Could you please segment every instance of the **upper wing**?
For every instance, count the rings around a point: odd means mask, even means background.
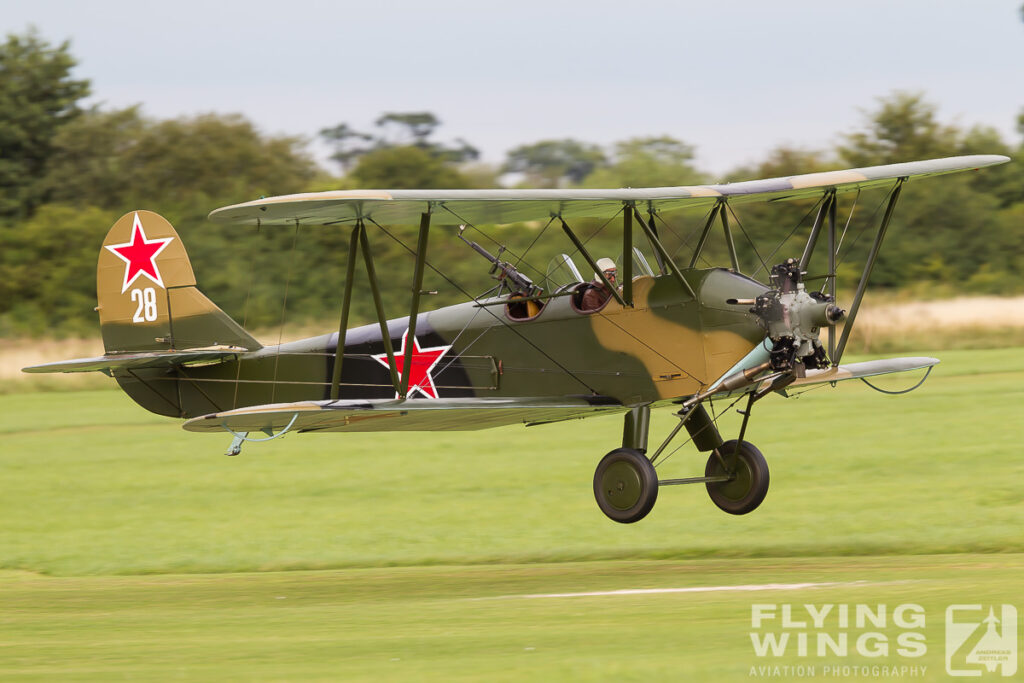
[[[416,224],[424,212],[431,211],[433,224],[499,224],[548,219],[555,215],[570,218],[609,218],[620,212],[624,202],[634,202],[639,207],[652,207],[661,213],[713,203],[723,196],[732,202],[757,200],[776,201],[817,195],[829,187],[841,192],[887,184],[894,179],[932,176],[1005,163],[1010,158],[999,155],[971,155],[719,185],[628,189],[564,190],[370,190],[336,191],[278,196],[220,208],[209,214],[212,220],[223,223],[277,225],[349,223],[361,218],[383,224]]]
[[[287,429],[298,431],[469,431],[517,423],[538,423],[586,417],[599,413],[618,412],[626,409],[619,402],[603,397],[583,397],[545,398],[517,397],[513,398],[459,398],[434,400],[418,399],[325,400],[252,406],[190,419],[183,424],[184,429],[191,431],[273,432]]]

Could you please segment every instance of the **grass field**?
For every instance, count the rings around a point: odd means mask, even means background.
[[[0,679],[352,679],[690,678],[694,680],[748,679],[756,658],[748,635],[752,602],[919,603],[927,610],[928,655],[908,663],[928,666],[927,679],[942,679],[942,613],[952,602],[1019,602],[1024,588],[1024,463],[1019,456],[1024,400],[1024,349],[949,351],[924,387],[902,398],[879,395],[858,382],[759,403],[747,437],[764,451],[773,473],[768,499],[753,515],[736,518],[718,511],[699,486],[664,489],[651,516],[636,525],[618,526],[599,514],[590,489],[594,465],[621,437],[619,418],[460,434],[302,435],[250,446],[237,458],[222,457],[228,438],[183,433],[174,421],[150,415],[114,390],[0,395],[0,569]],[[751,592],[676,593],[566,598],[469,600],[507,595],[644,588],[837,581],[830,587]],[[702,473],[704,460],[687,446],[660,468],[663,478]],[[652,442],[668,431],[675,419],[666,411],[655,415]],[[884,386],[905,387],[916,378],[892,378]],[[769,657],[772,664],[816,661]]]
[[[918,666],[917,680],[945,680],[943,627],[945,606],[957,602],[1000,603],[1018,599],[1024,589],[1024,555],[950,555],[888,558],[659,561],[610,561],[529,565],[427,567],[246,574],[64,578],[0,574],[0,678],[7,680],[467,680],[637,680],[750,681],[752,667],[815,666],[814,680],[867,680],[860,666]],[[900,657],[894,652],[899,629],[890,621],[885,628],[846,629],[851,640],[866,632],[881,632],[891,641],[890,657],[874,658],[852,654],[846,657],[755,656],[750,636],[752,604],[814,604],[919,605],[926,617],[921,632],[928,650],[919,657]],[[757,585],[768,582],[839,584],[793,589],[656,593],[567,597],[521,597],[558,592]],[[858,666],[857,674],[829,676],[824,667]],[[840,632],[834,621],[828,632]]]

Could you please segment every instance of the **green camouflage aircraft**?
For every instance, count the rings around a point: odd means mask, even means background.
[[[233,436],[228,455],[238,454],[243,442],[269,440],[289,432],[473,430],[514,423],[532,425],[612,413],[624,413],[623,443],[600,460],[594,476],[594,493],[601,510],[615,522],[636,522],[653,508],[660,486],[703,482],[714,504],[730,514],[746,514],[759,506],[768,491],[769,471],[763,456],[744,436],[753,403],[770,394],[802,386],[932,367],[937,358],[899,358],[841,365],[842,356],[901,189],[910,180],[1004,163],[1003,155],[965,156],[720,185],[610,190],[450,190],[338,191],[267,198],[214,210],[213,222],[267,226],[352,226],[339,332],[274,346],[263,346],[199,291],[185,248],[173,227],[157,214],[141,210],[126,213],[110,228],[99,254],[97,283],[104,356],[25,367],[26,372],[100,371],[112,376],[131,398],[153,413],[184,418],[189,431],[223,431]],[[818,210],[803,252],[772,267],[768,284],[741,274],[728,216],[734,203],[818,198]],[[596,275],[589,283],[567,253],[555,257],[564,278],[549,277],[540,285],[463,235],[465,227],[538,221],[559,224],[572,250]],[[432,227],[444,226],[444,239],[460,238],[489,260],[499,285],[489,296],[422,313],[420,302]],[[889,188],[888,200],[848,314],[834,302],[837,251],[837,195],[873,187]],[[370,240],[387,225],[418,224],[409,316],[388,319],[383,311]],[[697,207],[708,210],[703,230],[688,263],[677,262],[660,241],[656,223],[671,212]],[[570,224],[578,219],[620,217],[623,259],[619,271],[609,259],[595,260]],[[655,467],[670,442],[685,427],[698,451],[710,453],[703,476],[659,480]],[[374,324],[347,330],[358,260],[362,260],[378,320]],[[737,439],[723,441],[705,402],[748,399]],[[672,406],[680,421],[658,448],[648,451],[650,409]],[[719,222],[731,262],[727,268],[697,268],[703,248]],[[808,292],[802,279],[824,231],[829,265],[820,291]],[[828,334],[827,350],[819,339],[820,330],[846,320],[840,336]],[[654,252],[654,269],[634,242],[646,242]]]

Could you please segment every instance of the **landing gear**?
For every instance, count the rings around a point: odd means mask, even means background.
[[[728,513],[736,515],[746,514],[756,509],[763,501],[767,493],[769,485],[769,471],[764,456],[753,444],[743,441],[730,440],[711,453],[705,468],[705,477],[709,479],[705,484],[710,498],[719,508]],[[724,476],[729,478],[723,482],[720,478]]]
[[[646,516],[654,506],[658,493],[658,481],[656,472],[650,460],[638,450],[630,448],[619,448],[608,453],[598,464],[594,477],[594,493],[598,504],[603,513],[614,521],[626,524],[638,521]]]
[[[664,486],[703,483],[715,505],[729,514],[740,515],[752,512],[764,501],[769,485],[769,470],[764,457],[758,449],[744,439],[753,403],[768,392],[762,389],[758,392],[750,392],[746,409],[739,411],[744,417],[738,439],[723,442],[714,420],[700,403],[702,397],[696,397],[682,407],[677,414],[680,421],[661,445],[648,458],[647,445],[650,411],[647,405],[632,409],[625,417],[622,447],[608,453],[600,462],[595,472],[593,485],[595,497],[602,512],[616,522],[631,523],[641,520],[651,511],[657,499],[659,488]],[[703,476],[659,480],[655,468],[667,447],[684,426],[699,452],[710,452]],[[773,381],[767,390],[772,390],[776,385]]]

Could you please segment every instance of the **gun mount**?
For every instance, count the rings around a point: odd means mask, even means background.
[[[502,289],[507,289],[510,294],[517,294],[526,297],[538,296],[542,290],[532,282],[530,278],[523,274],[512,265],[506,261],[501,260],[501,254],[507,249],[503,245],[499,248],[498,255],[493,255],[479,244],[464,237],[465,225],[460,225],[458,229],[458,237],[493,265],[489,272],[492,278],[498,281]]]

